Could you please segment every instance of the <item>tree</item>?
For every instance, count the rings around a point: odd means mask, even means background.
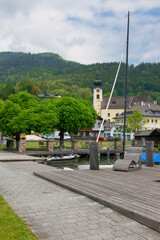
[[[38,87],[34,85],[32,88],[30,93],[37,96],[41,93],[41,91]]]
[[[52,132],[58,122],[58,119],[55,106],[52,101],[48,99],[38,102],[33,95],[30,94],[26,92],[21,92],[21,93],[13,95],[10,96],[10,99],[3,103],[2,101],[0,104],[0,123],[1,129],[4,135],[12,136],[16,136],[17,148],[18,150],[18,146],[20,138],[20,134],[24,133],[27,134],[31,132],[31,130],[33,130],[39,132],[48,133]]]
[[[3,135],[8,136],[16,136],[16,141],[18,142],[20,138],[20,133],[22,133],[22,129],[20,125],[19,127],[19,120],[17,123],[17,116],[20,114],[22,114],[21,109],[19,105],[8,100],[1,106],[0,113],[0,123],[1,129],[3,133]],[[14,127],[13,126],[12,121],[14,121],[16,123]],[[18,145],[17,146],[18,148]]]
[[[62,146],[63,144],[64,132],[69,132],[69,135],[77,130],[82,129],[93,127],[95,123],[97,116],[97,114],[92,105],[92,104],[87,101],[76,99],[69,97],[63,97],[61,98],[55,99],[55,102],[59,117],[59,121],[56,125],[56,127],[60,132],[60,142]]]
[[[13,84],[9,83],[8,84],[7,83],[3,89],[2,93],[3,99],[4,100],[8,99],[8,98],[11,94],[15,93],[14,87]]]
[[[13,102],[13,103],[17,103],[22,109],[28,109],[37,105],[37,101],[36,97],[26,91],[21,91],[23,92],[19,92],[18,94],[13,94],[9,96],[9,100]]]
[[[127,130],[130,131],[136,132],[141,130],[142,128],[146,123],[146,119],[144,119],[140,111],[136,110],[134,112],[133,110],[133,115],[128,116],[127,121]]]
[[[17,86],[19,89],[19,91],[23,91],[27,90],[29,93],[34,85],[33,82],[30,78],[26,78],[22,80],[17,84]]]
[[[45,99],[41,101],[35,106],[36,107],[30,109],[29,112],[29,119],[31,123],[32,121],[32,130],[35,130],[33,131],[38,132],[46,134],[51,133],[54,129],[55,131],[55,126],[57,125],[59,121],[56,107],[54,101],[55,100]]]

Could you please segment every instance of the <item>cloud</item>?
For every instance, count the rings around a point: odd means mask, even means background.
[[[56,0],[22,0],[1,0],[0,21],[1,34],[0,39],[0,51],[17,51],[37,53],[46,51],[58,53],[65,59],[86,63],[119,61],[122,51],[125,51],[126,39],[127,11],[131,10],[130,28],[129,62],[137,64],[143,61],[153,62],[160,61],[160,55],[159,44],[160,34],[158,30],[160,23],[160,4],[159,0],[149,1],[151,0],[137,0],[133,1],[129,0],[84,0],[78,1],[64,0],[60,1]]]

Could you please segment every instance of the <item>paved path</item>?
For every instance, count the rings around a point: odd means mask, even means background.
[[[112,240],[159,240],[160,236],[159,233],[144,226],[143,225],[125,217],[118,213],[94,201],[56,185],[48,182],[33,175],[32,171],[53,171],[53,168],[33,162],[10,162],[6,163],[0,163],[0,192],[18,215],[27,221],[31,229],[39,239],[54,240],[106,240],[104,239]]]
[[[5,162],[9,161],[7,162],[11,161],[15,162],[16,161],[43,161],[43,158],[33,156],[29,156],[25,154],[21,154],[17,152],[16,153],[5,151],[0,151],[0,162]]]

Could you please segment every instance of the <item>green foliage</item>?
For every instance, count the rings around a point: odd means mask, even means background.
[[[21,109],[19,105],[10,101],[11,100],[7,100],[4,104],[2,104],[0,111],[0,123],[1,129],[3,133],[3,135],[7,136],[8,135],[13,135],[17,134],[17,129],[15,132],[15,129],[12,129],[12,125],[11,124],[13,119],[17,117],[21,112]],[[19,134],[19,131],[18,132]]]
[[[36,132],[51,133],[56,128],[62,132],[66,132],[73,133],[75,130],[82,129],[94,126],[97,115],[91,103],[82,99],[76,99],[69,97],[63,97],[55,99],[46,99],[39,101],[37,101],[36,97],[30,94],[26,91],[15,94],[10,95],[9,99],[4,102],[0,100],[0,124],[3,135],[16,136],[16,140],[18,140],[21,133],[29,134],[33,129]]]
[[[84,99],[92,100],[92,89],[94,88],[93,84],[96,75],[97,69],[99,70],[100,78],[102,82],[103,92],[104,94],[108,95],[111,90],[113,82],[118,66],[117,62],[98,64],[84,65],[69,61],[65,61],[63,58],[56,54],[50,53],[32,54],[8,52],[0,52],[0,82],[1,90],[7,84],[12,84],[15,88],[16,92],[27,90],[29,93],[35,85],[43,93],[48,93],[59,94],[62,96],[68,96],[76,98],[82,97]],[[137,66],[131,65],[128,71],[128,95],[145,95],[148,101],[157,100],[160,105],[160,103],[160,63],[142,63]],[[124,94],[125,64],[123,63],[120,70],[114,93],[115,96],[123,96]],[[7,92],[5,99],[13,92]],[[0,95],[2,98],[2,91],[0,91]]]
[[[127,131],[131,131],[136,132],[141,130],[142,128],[146,123],[146,119],[144,119],[141,113],[139,112],[141,111],[136,110],[134,112],[133,110],[133,115],[128,116],[127,121]]]
[[[31,107],[35,106],[37,103],[36,97],[30,94],[26,91],[22,91],[24,92],[19,92],[18,94],[14,94],[10,95],[9,100],[13,102],[13,103],[17,103],[22,109],[29,109]]]
[[[51,133],[54,129],[55,131],[55,127],[59,122],[57,111],[54,101],[55,100],[46,99],[41,101],[35,107],[29,110],[29,120],[32,124],[32,128],[30,128],[36,132],[40,132],[46,134]]]
[[[56,107],[58,111],[59,119],[59,121],[56,126],[57,129],[62,132],[67,132],[72,133],[77,130],[95,126],[94,125],[97,117],[97,115],[93,107],[89,102],[85,102],[84,100],[79,100],[69,97],[65,97],[61,98],[55,99]]]
[[[115,137],[114,140],[116,141],[120,141],[120,137]]]
[[[15,93],[15,90],[13,84],[9,83],[8,83],[3,87],[2,96],[3,100],[9,99],[8,98],[10,95]]]
[[[18,140],[21,133],[23,133],[27,134],[31,132],[31,130],[38,132],[48,133],[52,132],[56,125],[58,121],[58,116],[57,118],[56,110],[53,103],[48,99],[38,102],[34,96],[26,92],[20,92],[19,94],[15,94],[10,96],[9,98],[10,99],[5,102],[0,103],[0,124],[3,135],[16,136],[17,141]]]

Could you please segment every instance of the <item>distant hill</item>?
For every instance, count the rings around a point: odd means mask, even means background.
[[[80,96],[85,98],[87,95],[87,90],[91,98],[94,80],[95,80],[97,70],[99,71],[99,75],[102,82],[103,93],[108,95],[111,90],[115,75],[119,64],[115,62],[111,63],[99,63],[88,65],[79,64],[79,63],[71,61],[67,61],[57,54],[51,53],[44,53],[34,54],[18,52],[0,52],[0,84],[1,88],[0,97],[2,97],[2,92],[7,83],[14,86],[15,91],[24,90],[27,82],[31,87],[26,89],[29,91],[33,84],[38,87],[43,92],[47,91],[47,93],[59,93],[62,95]],[[160,104],[160,95],[159,91],[160,87],[160,63],[155,64],[147,63],[143,63],[137,66],[133,65],[129,66],[128,93],[130,95],[145,95],[150,101],[157,100]],[[122,96],[124,92],[125,64],[123,63],[119,74],[114,94],[117,95]]]

